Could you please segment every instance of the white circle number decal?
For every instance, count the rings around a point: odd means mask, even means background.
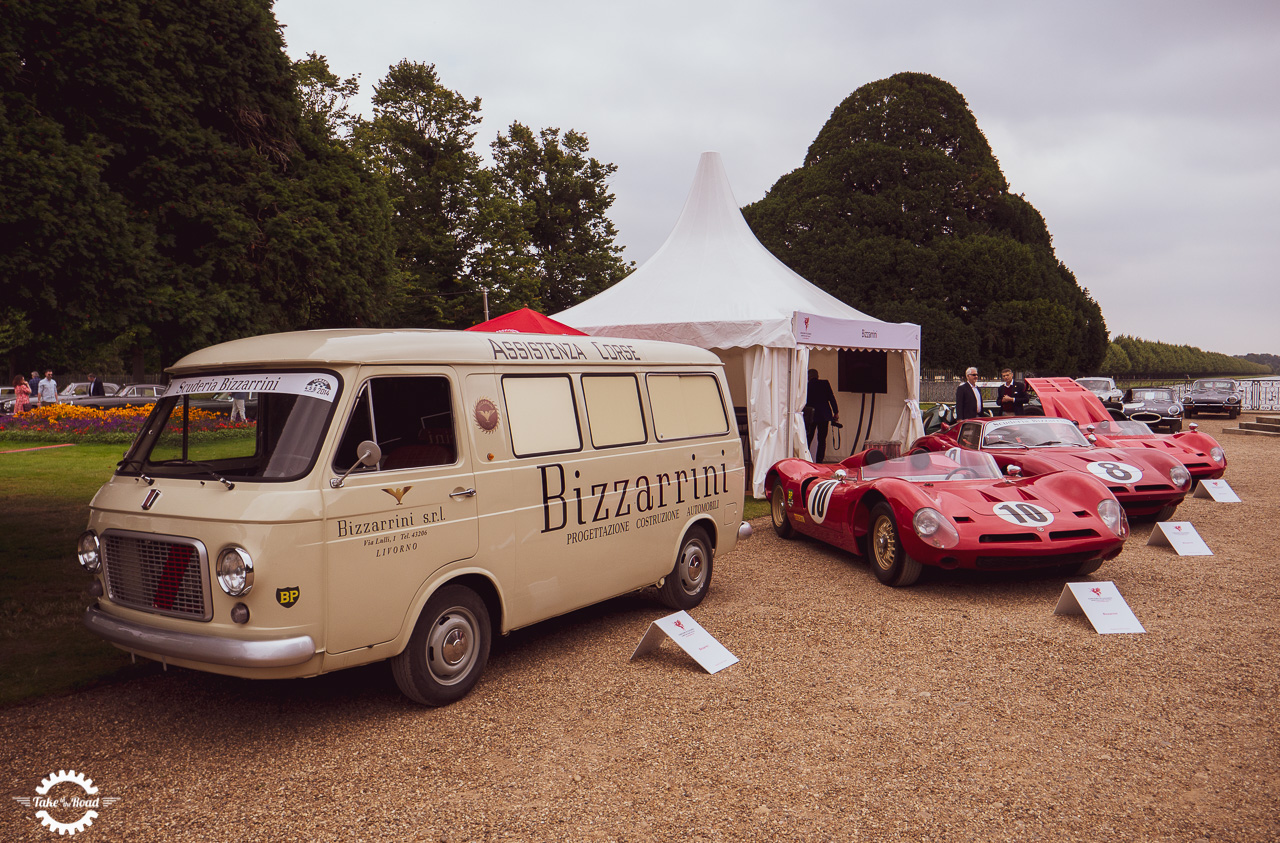
[[[1111,461],[1098,461],[1087,464],[1088,471],[1105,482],[1128,485],[1140,481],[1143,475],[1141,469],[1129,464]]]
[[[997,504],[993,507],[994,514],[1006,521],[1017,525],[1046,526],[1054,521],[1054,517],[1051,512],[1035,504],[1024,502],[1005,502]]]
[[[810,487],[807,502],[807,508],[814,523],[822,524],[826,516],[831,495],[839,484],[835,479],[816,482]]]

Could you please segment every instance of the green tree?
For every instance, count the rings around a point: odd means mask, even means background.
[[[396,259],[404,283],[392,305],[400,323],[424,327],[465,327],[479,320],[482,310],[480,286],[470,275],[471,261],[482,252],[481,231],[487,227],[477,218],[491,189],[490,177],[473,148],[475,127],[480,121],[480,98],[469,99],[442,86],[434,66],[404,60],[391,67],[382,81],[374,87],[372,120],[355,125],[352,140],[370,166],[385,177],[394,210],[392,220]]]
[[[763,199],[742,211],[761,242],[795,271],[857,308],[884,319],[921,323],[925,365],[994,369],[1006,364],[1018,369],[1071,374],[1091,371],[1101,363],[1107,347],[1107,333],[1100,308],[1055,256],[1043,218],[1024,198],[1011,194],[996,159],[962,96],[950,85],[926,74],[904,73],[861,87],[837,107],[810,147],[803,166],[778,180]]]
[[[495,162],[495,187],[517,213],[517,221],[527,235],[535,282],[515,294],[529,296],[522,304],[553,313],[591,297],[622,278],[629,269],[621,258],[622,248],[615,244],[616,230],[606,214],[615,200],[606,183],[617,167],[590,157],[587,136],[571,129],[561,138],[559,128],[544,128],[537,136],[526,126],[513,121],[507,136],[499,135],[492,145]]]
[[[0,295],[27,318],[32,338],[21,354],[59,365],[114,356],[157,367],[195,348],[225,339],[285,328],[348,324],[376,319],[385,295],[390,256],[385,197],[350,154],[344,155],[302,116],[296,78],[267,0],[225,0],[219,2],[48,0],[0,5],[0,236]]]

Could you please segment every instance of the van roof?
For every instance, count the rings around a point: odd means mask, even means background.
[[[425,329],[328,329],[271,334],[239,339],[201,349],[183,357],[166,371],[176,374],[229,366],[247,368],[330,365],[389,365],[453,363],[539,365],[570,363],[577,365],[611,365],[635,363],[664,365],[677,364],[719,365],[719,359],[710,351],[682,344],[627,338],[449,331]]]

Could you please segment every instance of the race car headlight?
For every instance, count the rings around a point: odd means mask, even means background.
[[[940,512],[931,508],[922,508],[916,512],[913,518],[913,527],[916,533],[925,543],[938,548],[948,548],[956,546],[959,541],[958,531]]]
[[[1213,461],[1221,463],[1225,460],[1225,452],[1221,446],[1214,446],[1210,451],[1210,456]]]
[[[1174,485],[1181,487],[1189,486],[1190,480],[1190,473],[1183,465],[1177,465],[1170,470],[1170,477]]]
[[[81,534],[77,542],[77,557],[80,564],[89,572],[97,572],[101,566],[100,547],[98,537],[94,531],[90,530]]]
[[[217,558],[217,575],[220,586],[230,596],[241,596],[248,593],[252,588],[254,576],[253,563],[248,553],[241,548],[232,546],[223,549]]]
[[[1102,500],[1098,507],[1098,515],[1103,522],[1117,537],[1125,538],[1129,533],[1127,518],[1120,504],[1113,498]]]

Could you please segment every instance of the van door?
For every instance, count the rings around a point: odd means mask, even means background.
[[[389,641],[400,632],[415,594],[432,573],[448,563],[474,556],[478,545],[477,508],[472,457],[460,432],[457,377],[450,368],[422,368],[412,373],[370,377],[362,383],[331,462],[334,479],[358,463],[358,445],[367,439],[378,443],[383,457],[375,466],[355,470],[336,488],[329,482],[324,489],[328,607],[326,650],[337,653]]]

